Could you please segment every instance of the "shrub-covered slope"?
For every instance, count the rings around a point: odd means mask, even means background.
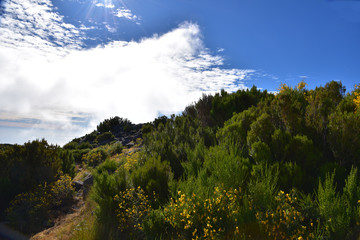
[[[360,232],[360,194],[358,170],[360,163],[360,88],[356,86],[353,91],[346,94],[344,86],[339,82],[333,81],[309,91],[303,81],[296,87],[281,85],[278,94],[272,94],[253,88],[230,93],[223,91],[215,95],[205,95],[196,102],[190,105],[178,116],[160,117],[149,123],[139,126],[133,125],[126,120],[117,117],[105,120],[94,132],[71,142],[64,146],[84,168],[92,170],[94,184],[88,198],[95,202],[96,208],[88,239],[288,239],[357,239]],[[118,132],[140,131],[143,140],[136,143],[136,151],[123,147],[118,141],[122,138]],[[80,228],[81,236],[86,236],[86,228]]]

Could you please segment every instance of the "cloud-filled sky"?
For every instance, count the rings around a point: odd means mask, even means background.
[[[322,85],[331,80],[340,80],[350,89],[358,82],[360,57],[360,1],[290,1],[241,0],[221,2],[200,0],[196,1],[184,0],[167,1],[113,0],[6,0],[1,2],[0,15],[0,143],[19,143],[38,138],[46,138],[50,143],[62,144],[93,130],[101,120],[114,116],[125,117],[136,123],[151,121],[157,116],[181,112],[185,106],[196,100],[204,93],[213,93],[223,89],[230,91],[255,86],[273,91],[282,83],[293,85],[305,78],[310,87]]]

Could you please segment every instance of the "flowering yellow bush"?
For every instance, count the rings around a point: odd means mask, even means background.
[[[130,152],[130,153],[126,155],[125,159],[124,168],[128,171],[134,170],[136,166],[136,165],[138,162],[139,156],[139,152]]]
[[[50,188],[51,203],[55,206],[59,206],[71,200],[75,191],[74,186],[73,186],[71,177],[69,175],[65,175],[61,174],[57,181],[51,183]]]
[[[265,212],[257,212],[256,217],[260,223],[263,228],[269,239],[312,239],[314,238],[314,224],[311,219],[306,219],[301,212],[297,210],[297,207],[299,202],[294,191],[285,194],[283,191],[280,191],[276,197],[277,207],[275,210],[269,210]]]
[[[355,85],[354,95],[355,97],[353,100],[353,101],[356,106],[356,111],[359,111],[360,107],[360,83],[359,85]]]
[[[139,236],[143,230],[142,223],[144,219],[150,211],[151,207],[149,202],[148,197],[140,187],[136,188],[130,188],[122,191],[113,198],[118,203],[118,207],[116,210],[116,214],[118,218],[119,224],[118,228],[119,228],[121,232],[128,232],[133,237]]]
[[[12,224],[17,227],[26,232],[29,231],[38,231],[42,229],[44,221],[49,219],[50,213],[52,208],[62,205],[66,201],[71,201],[73,196],[74,188],[73,188],[70,176],[60,173],[58,180],[49,184],[46,182],[40,184],[31,191],[19,194],[11,202],[10,207],[5,211]]]
[[[171,225],[173,229],[172,235],[177,238],[194,239],[213,239],[233,237],[239,234],[240,219],[243,209],[243,202],[241,190],[236,189],[222,190],[216,186],[212,197],[204,199],[194,194],[188,196],[180,191],[178,192],[179,198],[170,202],[170,204],[164,209],[165,221]]]

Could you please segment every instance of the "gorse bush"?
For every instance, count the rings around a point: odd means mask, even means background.
[[[188,239],[194,239],[201,238],[208,239],[231,238],[237,238],[244,234],[246,230],[242,229],[249,219],[247,219],[248,212],[251,211],[241,190],[235,189],[226,190],[216,187],[211,198],[204,198],[193,194],[189,196],[179,191],[178,194],[178,199],[170,201],[170,203],[164,210],[165,222],[169,224],[171,227],[167,233],[169,238]],[[248,231],[248,234],[256,234],[256,232],[252,233]]]
[[[275,198],[275,202],[276,208],[270,209],[266,211],[260,211],[256,213],[256,217],[260,223],[262,227],[269,239],[314,239],[315,236],[313,232],[316,230],[316,222],[314,226],[315,219],[309,219],[304,216],[301,211],[299,207],[299,200],[295,191],[290,192],[285,194],[283,191],[279,191],[278,195]]]
[[[129,237],[133,239],[137,239],[144,238],[143,229],[143,221],[151,210],[149,198],[140,187],[135,188],[129,188],[124,191],[121,191],[113,198],[117,205],[117,207],[115,211],[119,222],[118,228],[124,236]]]

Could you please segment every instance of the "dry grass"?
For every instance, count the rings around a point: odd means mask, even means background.
[[[75,212],[60,217],[57,219],[55,225],[52,227],[36,234],[30,238],[36,240],[50,240],[54,239],[58,240],[83,239],[87,239],[91,236],[92,226],[94,222],[95,216],[93,216],[93,212],[95,208],[95,204],[93,202],[89,201],[84,202],[83,200],[79,200],[77,204],[73,208]]]

